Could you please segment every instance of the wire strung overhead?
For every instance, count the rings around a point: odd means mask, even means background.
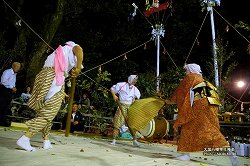
[[[206,19],[209,12],[208,10],[203,20],[199,30],[196,36],[195,40],[194,40],[190,50],[184,63],[185,64],[186,64],[189,57],[191,53],[191,51],[192,51],[194,46],[198,39],[198,37],[200,33]]]
[[[213,8],[213,9],[225,22],[231,27],[244,39],[248,42],[249,45],[250,43],[250,41],[236,29],[233,25],[222,16],[218,11]]]
[[[149,21],[148,16],[152,16],[155,21],[155,24],[160,24],[164,23],[164,19],[166,21],[172,13],[172,2],[171,0],[165,3],[161,4],[160,5],[158,0],[153,0],[152,4],[150,5],[148,0],[146,0],[147,9],[144,13],[139,10],[137,6],[133,3],[134,8],[134,12],[132,14],[133,18],[136,14],[136,10],[138,10],[144,17],[153,28],[154,25]],[[128,54],[129,53],[142,46],[146,47],[146,43],[147,43],[152,40],[150,39],[142,44],[114,58],[88,70],[84,72],[80,73],[80,75],[82,74],[89,78],[85,73],[86,73],[100,67],[121,57],[125,57],[123,58],[126,59]],[[39,34],[35,32],[15,10],[4,0],[3,1],[17,16],[20,19],[18,23],[19,24],[21,24],[20,20],[37,36],[51,49],[54,50]],[[215,12],[230,26],[243,38],[250,44],[249,40],[232,26],[231,24],[214,9]],[[206,15],[199,30],[191,48],[186,59],[185,63],[186,63],[190,55],[193,48],[195,42],[196,42],[207,15]],[[175,66],[177,68],[178,68],[162,43],[161,44],[164,48],[164,52],[168,54],[169,57]],[[171,11],[166,19],[165,18],[165,13],[168,7]],[[161,22],[159,18],[159,12],[163,12],[163,16],[161,20]],[[248,102],[244,102],[240,101],[241,97],[239,100],[231,96],[233,98],[237,101],[243,103],[250,103]],[[93,79],[90,80],[94,81]]]
[[[8,3],[4,0],[3,1],[16,15],[20,20],[19,21],[21,20],[31,31],[45,43],[48,47],[54,51],[56,50],[52,48],[43,38],[30,27],[22,18]],[[19,24],[21,25],[20,21]]]

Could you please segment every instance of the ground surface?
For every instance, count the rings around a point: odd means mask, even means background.
[[[65,137],[64,133],[60,132],[52,132],[50,139],[53,144],[53,149],[49,150],[45,150],[42,148],[42,143],[41,134],[37,134],[32,138],[31,143],[37,150],[36,152],[27,152],[18,148],[16,144],[17,139],[22,136],[23,133],[22,128],[10,127],[0,127],[0,166],[43,166],[47,165],[60,166],[134,166],[164,166],[168,165],[185,166],[207,166],[211,165],[226,166],[232,165],[228,156],[204,156],[202,152],[190,153],[191,157],[191,161],[182,161],[174,159],[181,154],[176,152],[176,146],[171,144],[145,143],[141,143],[141,147],[133,147],[131,141],[123,140],[118,140],[116,146],[110,145],[110,139],[92,135],[92,137],[88,136],[70,135],[69,137]],[[244,157],[238,157],[241,166],[250,166],[250,158]]]

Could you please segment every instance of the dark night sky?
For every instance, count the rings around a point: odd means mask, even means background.
[[[229,24],[235,25],[240,20],[250,25],[250,17],[249,19],[250,14],[249,5],[248,6],[249,0],[239,0],[235,1],[231,0],[221,0],[221,6],[219,6],[215,7],[216,10],[220,12],[225,19],[231,23]],[[250,64],[249,66],[250,59],[250,55],[246,53],[248,52],[246,51],[248,43],[248,42],[239,35],[232,28],[231,27],[229,32],[232,34],[233,39],[236,38],[234,39],[238,42],[235,44],[242,45],[242,50],[243,48],[245,50],[245,54],[236,54],[239,65],[235,71],[232,76],[233,81],[239,80],[240,79],[244,79],[249,82],[250,82]],[[244,36],[249,40],[250,32],[249,30],[246,34],[245,30]],[[218,19],[218,15],[214,12],[215,18],[216,19]],[[219,28],[220,25],[215,25],[215,28]],[[175,3],[175,0],[173,0],[173,3]],[[0,27],[4,25],[0,25],[0,26]],[[242,30],[239,32],[243,32]],[[177,3],[178,0],[176,0]]]
[[[246,40],[242,37],[236,32],[232,29],[231,29],[233,36],[232,34],[233,39],[237,41],[236,45],[237,44],[242,45],[242,49],[244,50],[245,54],[237,54],[235,55],[240,57],[238,62],[239,64],[236,70],[233,72],[232,77],[232,81],[233,81],[231,85],[228,86],[231,91],[237,98],[241,96],[245,89],[246,88],[239,89],[236,88],[235,83],[236,81],[241,80],[250,83],[250,54],[247,54],[247,46],[249,41],[250,31],[243,33],[244,31],[240,30],[238,31],[242,33],[247,40]],[[221,1],[221,5],[220,7],[224,9],[225,13],[224,17],[233,25],[237,23],[240,20],[249,25],[250,25],[250,15],[249,4],[248,6],[249,1],[245,0],[240,0],[236,1],[230,0],[223,0]],[[250,101],[250,96],[249,92],[250,88],[249,86],[248,89],[245,94],[243,98],[243,101]]]
[[[231,76],[231,83],[226,86],[231,95],[239,99],[243,92],[245,91],[246,87],[240,89],[236,87],[236,82],[240,80],[250,83],[250,55],[247,51],[248,46],[250,38],[250,32],[242,29],[237,29],[246,39],[241,36],[230,26],[228,33],[224,33],[227,35],[223,39],[224,41],[228,40],[230,46],[228,47],[234,50],[235,54],[233,58],[239,64],[234,71]],[[233,26],[241,21],[242,21],[250,26],[250,15],[249,4],[248,6],[249,0],[240,0],[236,1],[230,0],[221,0],[221,6],[215,6],[214,16],[216,36],[217,37],[222,34],[221,28],[223,30],[226,28],[223,26],[227,25],[226,20]],[[248,87],[248,91],[247,89],[244,96],[243,96],[241,101],[246,101],[250,102],[250,87]],[[211,44],[211,30],[209,27],[206,32],[208,34],[202,36]],[[224,19],[219,16],[217,12],[221,15]],[[221,30],[218,32],[219,28]],[[221,20],[220,22],[217,20]],[[209,21],[210,23],[210,18]]]

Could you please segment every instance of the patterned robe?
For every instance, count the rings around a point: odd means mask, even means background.
[[[45,102],[44,98],[49,90],[50,87],[55,76],[55,73],[53,68],[43,68],[36,77],[33,90],[32,95],[28,102],[28,106],[33,109],[37,112],[37,117],[32,119],[25,122],[28,127],[29,131],[29,132],[36,133],[40,131],[42,131],[42,133],[43,137],[47,136],[52,126],[52,122],[59,110],[62,102],[65,96],[64,89],[64,87],[51,98],[47,101]]]
[[[206,148],[221,147],[228,146],[228,144],[224,137],[220,131],[219,121],[217,115],[218,109],[218,105],[213,105],[209,104],[207,97],[195,100],[191,108],[190,97],[190,89],[205,80],[197,74],[192,73],[187,75],[180,83],[179,87],[175,91],[171,99],[171,100],[177,104],[178,110],[178,115],[176,120],[174,124],[174,128],[181,127],[180,140],[179,138],[177,151],[187,152],[202,151]]]

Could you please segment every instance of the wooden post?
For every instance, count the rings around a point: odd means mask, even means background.
[[[69,135],[71,123],[71,119],[72,109],[74,98],[75,87],[76,81],[76,77],[71,77],[71,84],[70,95],[70,99],[68,107],[68,113],[67,117],[66,126],[65,136],[68,137]]]

